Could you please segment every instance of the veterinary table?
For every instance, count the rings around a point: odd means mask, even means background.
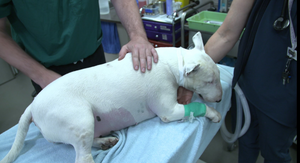
[[[218,131],[225,118],[227,112],[230,108],[231,104],[231,84],[222,80],[222,69],[225,69],[233,73],[233,68],[227,66],[219,65],[221,73],[221,82],[223,90],[223,95],[221,103],[205,103],[208,105],[215,108],[222,115],[222,119],[220,123],[213,123],[205,117],[197,117],[190,123],[188,119],[184,122],[178,121],[167,123],[162,122],[158,117],[153,118],[125,129],[111,133],[119,138],[119,142],[114,146],[107,150],[101,150],[97,148],[92,148],[92,154],[96,163],[115,163],[126,162],[134,163],[147,162],[151,163],[160,162],[160,163],[167,162],[183,162],[188,163],[197,161]],[[19,156],[14,163],[62,163],[75,162],[75,150],[71,145],[67,144],[51,143],[45,140],[35,124],[31,123],[30,127],[25,140],[24,146]],[[18,125],[14,126],[0,135],[0,160],[2,160],[12,146],[17,130]],[[194,95],[192,101],[203,102],[195,95]]]

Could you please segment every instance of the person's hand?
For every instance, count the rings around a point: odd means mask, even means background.
[[[135,37],[137,38],[133,39],[122,47],[119,53],[119,57],[118,60],[122,60],[128,52],[131,52],[132,54],[132,60],[134,69],[137,70],[139,69],[139,64],[140,66],[141,72],[145,72],[146,70],[146,65],[148,70],[151,70],[152,66],[152,57],[153,59],[153,60],[156,64],[158,61],[158,57],[157,53],[155,49],[148,40],[142,37]]]
[[[181,104],[185,105],[190,103],[193,95],[193,91],[191,91],[181,86],[179,88],[178,86],[177,93],[177,101],[180,105]]]

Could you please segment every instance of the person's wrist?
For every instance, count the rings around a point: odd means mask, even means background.
[[[52,71],[45,68],[42,68],[40,69],[35,73],[33,78],[31,79],[39,85],[42,87],[40,88],[44,88],[49,84],[55,80],[60,77],[60,75]]]
[[[141,39],[148,40],[147,36],[146,36],[145,32],[142,32],[138,33],[132,33],[134,34],[130,35],[130,39],[133,40],[140,40]]]

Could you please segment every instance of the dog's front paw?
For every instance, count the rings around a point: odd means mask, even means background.
[[[211,120],[211,121],[215,123],[219,123],[221,120],[221,114],[220,113],[216,111],[214,112],[216,112],[215,115]]]
[[[212,108],[208,106],[206,108],[206,112],[205,117],[209,118],[212,122],[217,123],[219,123],[222,117],[220,113],[213,108]]]

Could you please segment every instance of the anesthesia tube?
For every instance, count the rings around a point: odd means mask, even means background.
[[[235,90],[236,98],[237,112],[235,133],[233,134],[229,133],[227,129],[224,121],[221,126],[221,135],[226,142],[229,143],[234,143],[237,139],[245,134],[248,129],[250,125],[251,117],[248,104],[246,99],[241,89],[237,84],[234,89]],[[244,111],[245,122],[243,127],[241,130],[243,113]]]
[[[220,129],[221,135],[226,142],[229,143],[233,143],[240,137],[245,134],[248,129],[250,125],[251,118],[248,104],[246,99],[241,89],[237,83],[236,86],[234,88],[236,96],[237,112],[236,124],[235,133],[233,134],[229,133],[227,129],[225,123],[225,119],[224,122],[222,124]],[[232,83],[233,73],[228,71],[228,69],[225,69],[222,65],[218,65],[218,67],[221,73],[220,72],[221,80],[222,80],[230,84]],[[242,124],[242,115],[244,111],[245,122],[243,128],[241,128]]]

